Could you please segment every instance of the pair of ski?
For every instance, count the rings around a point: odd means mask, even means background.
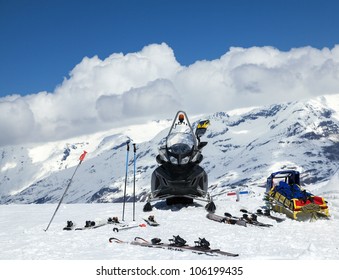
[[[81,227],[76,227],[76,224],[71,221],[67,221],[67,223],[66,227],[63,228],[63,230],[69,230],[67,231],[74,230],[83,230],[94,229],[107,225],[111,224],[115,225],[119,225],[121,227],[128,226],[125,224],[120,222],[117,217],[112,217],[114,218],[109,218],[105,221],[91,221],[89,220],[85,222],[85,226]]]
[[[125,243],[144,247],[153,248],[159,248],[177,251],[183,252],[186,251],[190,251],[197,254],[205,254],[211,256],[216,256],[220,255],[232,257],[236,257],[240,255],[232,253],[223,251],[219,249],[210,249],[210,243],[204,238],[200,238],[196,241],[194,246],[186,245],[186,241],[178,235],[179,236],[173,236],[173,239],[169,239],[169,243],[162,243],[160,238],[153,238],[150,242],[140,237],[135,237],[134,241],[130,242],[123,241],[117,238],[113,237],[109,238],[110,243],[116,242],[114,243]]]
[[[253,212],[248,211],[245,209],[240,209],[240,211],[247,214],[261,216],[269,218],[273,220],[274,220],[279,223],[285,221],[285,219],[283,218],[278,217],[271,215],[271,213],[269,209],[264,209],[264,211],[261,209],[257,209],[256,213],[251,213]]]
[[[257,220],[257,216],[254,214],[248,213],[244,213],[242,217],[238,217],[234,216],[229,213],[224,213],[224,216],[217,215],[213,213],[208,213],[206,216],[208,219],[222,223],[223,223],[242,226],[247,227],[247,225],[257,226],[262,227],[269,227],[273,226],[273,225],[260,222]]]
[[[84,230],[95,229],[103,226],[112,224],[115,226],[113,229],[114,232],[117,232],[134,228],[141,227],[146,227],[146,224],[142,223],[142,224],[128,226],[130,225],[123,223],[121,223],[116,216],[112,218],[109,218],[105,221],[98,221],[100,222],[92,221],[86,221],[84,227],[76,227],[75,223],[71,221],[67,221],[67,225],[62,229],[65,230]],[[143,218],[143,219],[148,225],[153,226],[159,226],[159,223],[155,220],[154,215],[151,215],[147,218]]]

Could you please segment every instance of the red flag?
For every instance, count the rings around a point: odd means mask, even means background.
[[[83,161],[87,153],[85,150],[81,156],[80,156],[79,160],[82,161]]]

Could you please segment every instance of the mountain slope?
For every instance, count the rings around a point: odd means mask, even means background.
[[[210,119],[211,125],[204,137],[209,143],[203,150],[204,159],[201,164],[207,172],[212,195],[237,187],[248,188],[253,192],[262,192],[266,179],[270,173],[282,169],[291,168],[300,170],[303,184],[315,184],[329,180],[339,167],[339,94],[313,99],[272,105],[246,111],[220,112],[200,117]],[[143,198],[149,190],[151,174],[156,165],[157,150],[167,133],[172,120],[164,120],[136,126],[118,128],[105,132],[52,143],[4,147],[0,149],[0,203],[54,203],[59,200],[68,180],[73,173],[79,157],[83,150],[89,151],[88,156],[78,170],[65,201],[69,203],[90,202],[108,202],[121,201],[123,193],[126,153],[125,141],[130,140],[137,142],[137,166],[136,179],[138,200]],[[133,153],[130,151],[129,164],[129,182],[127,193],[131,197],[133,170]],[[191,122],[198,121],[199,117],[192,117]]]

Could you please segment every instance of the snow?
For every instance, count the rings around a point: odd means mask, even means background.
[[[159,237],[165,242],[174,235],[180,235],[191,245],[200,237],[204,237],[211,243],[211,247],[239,254],[235,262],[253,268],[251,261],[265,265],[267,261],[289,261],[310,262],[324,260],[326,266],[339,259],[339,171],[335,172],[338,162],[336,153],[338,145],[339,95],[303,102],[298,102],[248,110],[243,109],[229,113],[220,112],[210,116],[196,116],[191,118],[191,122],[207,118],[211,119],[211,125],[204,137],[209,143],[203,150],[204,159],[201,164],[208,174],[211,194],[215,200],[217,208],[216,214],[222,215],[227,212],[240,217],[242,207],[252,212],[264,205],[263,196],[265,180],[270,173],[283,169],[296,169],[304,175],[302,186],[327,200],[331,216],[330,220],[319,220],[312,223],[295,221],[288,219],[280,224],[265,217],[258,217],[259,221],[273,224],[271,228],[245,227],[216,223],[205,218],[206,214],[203,202],[197,202],[192,206],[171,208],[158,201],[152,213],[142,213],[143,201],[136,204],[137,220],[132,222],[132,204],[127,202],[125,218],[128,225],[143,223],[142,218],[154,213],[160,227],[137,228],[113,234],[112,225],[84,231],[62,231],[68,220],[76,222],[78,226],[83,226],[86,220],[103,220],[115,216],[121,219],[122,203],[84,203],[100,201],[121,201],[124,180],[126,152],[125,143],[129,138],[138,143],[136,180],[138,197],[142,199],[150,188],[150,175],[156,166],[155,157],[160,143],[167,134],[172,120],[153,121],[143,124],[118,128],[55,142],[30,144],[23,146],[10,146],[1,148],[0,199],[9,205],[0,204],[0,272],[8,261],[28,260],[95,261],[96,267],[107,262],[119,265],[133,261],[139,264],[146,262],[181,265],[186,261],[194,261],[194,265],[217,265],[234,258],[220,256],[214,257],[184,252],[146,248],[124,244],[109,243],[108,239],[114,236],[130,242],[137,236],[148,239]],[[89,152],[74,181],[49,230],[44,231],[84,149]],[[241,195],[239,203],[235,201],[235,196],[226,196],[231,191],[238,189],[248,191],[250,195]],[[43,201],[49,204],[15,204],[20,203],[37,203]],[[333,109],[333,115],[329,116],[327,108]],[[131,195],[131,183],[126,194]],[[295,262],[287,262],[288,266],[295,266]],[[101,195],[100,200],[93,199],[97,195]],[[332,129],[326,125],[332,121]],[[130,170],[129,181],[133,177]],[[134,164],[130,157],[129,165]],[[63,160],[65,150],[67,157]]]
[[[165,242],[174,235],[180,235],[191,245],[200,237],[204,237],[211,243],[211,247],[239,254],[238,260],[339,260],[339,240],[337,236],[339,231],[338,208],[338,198],[334,198],[335,204],[329,203],[332,216],[331,220],[319,220],[315,222],[299,222],[287,219],[281,224],[265,217],[257,217],[260,221],[273,224],[272,228],[263,228],[251,226],[246,227],[218,223],[207,219],[203,203],[197,201],[193,206],[184,207],[174,206],[170,207],[161,201],[156,203],[151,213],[142,212],[143,202],[136,203],[136,221],[132,222],[132,203],[126,203],[125,221],[129,224],[138,224],[143,223],[142,217],[153,214],[161,226],[155,227],[141,227],[124,231],[113,233],[113,225],[107,225],[96,229],[80,231],[62,231],[67,220],[71,220],[79,226],[83,226],[86,220],[96,220],[116,216],[121,220],[122,210],[122,204],[118,203],[108,204],[62,204],[55,218],[48,231],[44,231],[55,209],[55,204],[31,205],[0,205],[0,213],[1,229],[0,237],[1,245],[0,260],[158,260],[192,260],[229,259],[229,257],[221,256],[215,257],[193,254],[189,252],[180,252],[139,247],[126,244],[109,243],[108,239],[113,236],[126,241],[132,241],[134,237],[139,236],[149,240],[155,237],[159,237]],[[264,205],[261,195],[247,195],[241,196],[240,201],[236,202],[234,197],[229,197],[225,195],[216,198],[217,214],[230,213],[236,216],[242,214],[239,210],[243,208],[253,211]]]
[[[54,279],[97,279],[97,270],[103,268],[123,268],[132,269],[141,268],[145,269],[152,268],[180,269],[181,276],[156,277],[159,279],[195,279],[198,275],[190,275],[189,271],[196,266],[199,270],[208,267],[243,267],[244,277],[237,276],[237,279],[271,279],[272,275],[284,267],[288,267],[288,273],[296,277],[334,279],[335,269],[339,259],[339,241],[337,237],[339,230],[339,200],[330,192],[326,197],[333,197],[329,201],[330,210],[332,215],[330,220],[319,220],[315,222],[299,222],[287,219],[281,224],[265,217],[258,217],[259,221],[273,224],[269,229],[251,226],[245,227],[215,222],[207,219],[204,205],[200,202],[188,207],[167,206],[162,202],[157,202],[151,213],[142,212],[143,203],[136,203],[136,221],[132,222],[132,203],[126,203],[125,222],[131,225],[144,223],[142,218],[152,214],[160,224],[158,227],[140,227],[116,233],[112,231],[114,225],[108,225],[95,229],[79,231],[62,231],[68,220],[72,220],[79,226],[83,226],[86,220],[104,220],[109,217],[116,216],[121,220],[122,210],[122,203],[62,204],[47,232],[44,231],[57,205],[49,204],[0,205],[0,272],[2,279],[33,279],[37,280]],[[125,241],[131,241],[137,236],[149,240],[155,237],[160,237],[164,243],[174,235],[181,235],[190,245],[200,237],[204,237],[210,242],[211,247],[234,253],[239,253],[239,257],[197,255],[193,253],[135,246],[128,244],[109,243],[109,237],[116,237]],[[220,195],[216,198],[217,214],[229,213],[240,216],[240,209],[245,208],[252,211],[263,205],[262,196],[253,194],[241,195],[239,203],[235,201],[235,196]],[[198,279],[224,279],[227,275],[200,275]],[[125,279],[126,276],[115,276],[115,279]],[[283,216],[274,212],[278,216]]]
[[[331,108],[335,113],[334,116],[338,121],[339,119],[339,104],[336,97],[338,97],[335,95],[325,95],[323,96],[318,98],[320,102],[325,102],[327,107]]]
[[[17,165],[17,163],[15,162],[9,162],[7,163],[2,167],[0,171],[3,172],[7,171],[8,170],[16,167]]]

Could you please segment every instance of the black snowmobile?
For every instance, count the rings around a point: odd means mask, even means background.
[[[210,212],[214,212],[216,208],[208,192],[208,177],[206,172],[199,164],[203,158],[201,151],[203,147],[207,145],[207,142],[201,142],[200,138],[206,131],[209,124],[208,120],[202,121],[198,123],[195,134],[185,112],[179,110],[175,117],[169,132],[165,140],[165,144],[159,148],[159,153],[155,159],[160,165],[152,172],[151,187],[151,192],[148,197],[147,202],[144,206],[144,211],[152,211],[151,202],[159,200],[166,200],[167,205],[176,204],[192,204],[194,199],[207,202],[206,210]]]

